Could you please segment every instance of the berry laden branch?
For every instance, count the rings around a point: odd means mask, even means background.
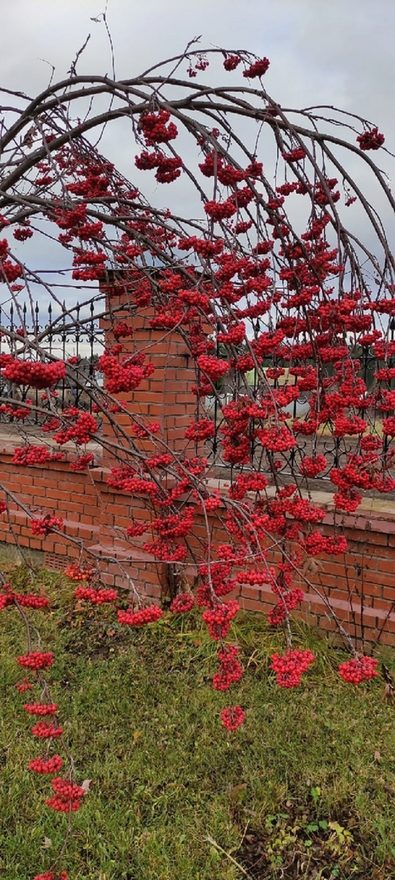
[[[130,497],[130,523],[112,525],[113,541],[140,552],[140,558],[168,566],[183,585],[170,604],[170,614],[186,614],[198,605],[209,636],[218,644],[218,665],[212,687],[225,692],[244,675],[239,649],[229,638],[242,586],[266,586],[274,595],[268,625],[284,629],[284,651],[269,658],[278,686],[296,688],[315,660],[312,652],[292,647],[292,613],[302,605],[305,592],[315,592],[352,654],[338,669],[343,680],[357,685],[377,676],[377,660],[360,652],[345,624],[339,619],[326,588],[309,577],[311,562],[322,555],[344,556],[348,547],[341,520],[359,509],[367,492],[386,496],[394,491],[395,381],[395,265],[386,230],[394,201],[384,172],[372,158],[380,149],[382,164],[392,162],[383,135],[372,121],[331,108],[285,109],[265,90],[270,61],[240,50],[188,50],[128,80],[73,74],[32,98],[8,91],[1,132],[0,247],[1,335],[0,367],[2,419],[20,427],[20,438],[12,456],[15,469],[41,466],[44,474],[57,462],[90,480],[100,446],[107,455],[107,487]],[[19,593],[3,578],[0,605],[7,613],[20,612],[27,629],[29,650],[17,660],[27,674],[17,689],[37,691],[23,709],[37,719],[31,733],[49,745],[46,752],[31,759],[30,771],[52,776],[48,808],[69,814],[79,809],[87,791],[72,776],[59,776],[64,758],[53,748],[63,733],[45,675],[55,661],[27,614],[48,604],[45,594]],[[68,531],[67,512],[61,508],[33,510],[4,482],[2,507],[12,530],[15,514],[24,515],[33,536],[62,535],[80,548],[78,560],[68,563],[64,574],[76,583],[75,601],[96,605],[111,603],[119,625],[134,627],[157,622],[167,611],[148,601],[132,580],[127,600],[122,589],[103,586],[91,549]],[[182,442],[174,443],[163,419],[143,415],[135,402],[154,379],[163,384],[168,364],[155,353],[182,351],[195,371],[187,424],[182,420]],[[55,336],[80,336],[88,328],[97,352],[88,387],[78,354],[56,354]],[[229,704],[220,712],[221,725],[233,732],[245,721],[245,707]],[[329,511],[314,491],[323,476],[329,486],[333,524],[329,535],[324,527]],[[44,328],[34,321],[36,298],[51,298],[52,316]],[[68,880],[59,860],[34,880]],[[84,393],[84,404],[67,405],[63,391],[72,385]],[[104,157],[94,145],[104,129],[112,156]],[[44,252],[49,270],[33,266]],[[22,326],[6,321],[12,307]],[[102,97],[111,95],[111,108],[103,113]],[[196,573],[194,588],[186,576],[192,564]]]

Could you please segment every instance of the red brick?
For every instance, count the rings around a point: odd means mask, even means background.
[[[262,602],[252,599],[248,599],[241,596],[240,605],[243,610],[262,611]]]

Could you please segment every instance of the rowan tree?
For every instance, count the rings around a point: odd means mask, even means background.
[[[383,135],[372,121],[333,107],[285,108],[266,90],[270,61],[241,50],[202,50],[190,44],[185,52],[124,81],[101,75],[79,75],[76,62],[62,81],[50,83],[39,96],[7,92],[2,110],[0,216],[0,274],[2,315],[11,302],[22,326],[2,325],[1,379],[8,392],[1,400],[2,415],[20,426],[21,442],[14,452],[15,467],[43,466],[63,457],[72,469],[87,472],[96,464],[89,443],[102,444],[114,461],[107,478],[110,487],[130,493],[131,526],[113,532],[170,568],[180,589],[171,601],[170,614],[185,614],[198,605],[210,636],[218,643],[218,665],[212,687],[225,692],[244,675],[238,649],[231,639],[231,625],[240,608],[236,597],[241,585],[269,584],[277,601],[267,617],[270,626],[284,628],[284,653],[271,656],[270,664],[280,687],[296,687],[314,660],[313,652],[292,647],[292,613],[302,605],[305,591],[317,593],[352,655],[338,670],[345,681],[357,684],[377,676],[377,659],[362,653],[333,607],[325,586],[310,581],[311,561],[324,554],[343,557],[348,548],[342,524],[344,515],[357,511],[367,492],[387,495],[395,490],[394,459],[395,416],[394,263],[384,220],[395,205],[387,177],[375,160],[378,149],[390,161]],[[174,448],[156,423],[123,404],[121,396],[135,391],[155,370],[149,351],[133,350],[134,326],[143,314],[152,330],[182,340],[194,365],[196,406],[181,447]],[[33,511],[5,484],[1,509],[11,525],[16,506],[26,513],[33,535],[62,534],[80,547],[79,561],[68,564],[65,574],[76,582],[75,599],[95,605],[111,602],[119,624],[134,627],[158,621],[167,611],[146,601],[129,571],[129,591],[103,587],[91,549],[67,534],[67,517],[61,509]],[[31,732],[50,743],[48,753],[31,761],[32,772],[58,774],[63,760],[52,748],[63,734],[44,674],[54,660],[50,651],[38,650],[27,612],[49,604],[45,597],[18,593],[3,579],[0,607],[16,606],[27,624],[28,650],[17,662],[30,673],[18,686],[20,692],[42,685],[42,696],[24,707],[39,719]],[[49,344],[61,327],[79,333],[93,318],[107,324],[106,346],[97,357],[83,406],[63,406],[57,389],[66,381],[81,389],[86,385],[86,366],[76,357],[59,358]],[[70,779],[54,776],[48,807],[66,813],[80,808],[86,791]],[[44,329],[33,324],[36,296],[52,300],[53,318]],[[233,731],[244,721],[245,707],[228,705],[221,713],[222,725]],[[330,534],[322,528],[329,506],[318,502],[314,489],[325,478],[334,522]],[[56,865],[34,880],[65,880],[67,874]],[[134,517],[134,498],[143,499],[150,518]],[[106,151],[122,142],[122,169]],[[212,516],[219,522],[227,540],[213,541]],[[193,589],[183,574],[192,562],[198,577]],[[223,481],[213,489],[213,466],[221,468]],[[197,521],[206,527],[205,539],[197,538]],[[34,416],[39,440],[27,428]],[[33,320],[21,320],[24,302]],[[37,257],[51,272],[34,268]],[[102,424],[111,424],[112,433],[103,435]]]

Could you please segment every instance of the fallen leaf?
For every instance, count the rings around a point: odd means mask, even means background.
[[[90,788],[92,780],[88,779],[87,779],[82,782],[81,787],[84,791],[86,794],[90,789]]]

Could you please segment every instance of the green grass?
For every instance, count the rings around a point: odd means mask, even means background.
[[[51,674],[66,733],[66,742],[75,761],[78,781],[92,779],[91,789],[79,813],[74,816],[72,834],[66,842],[63,866],[69,871],[70,880],[240,880],[247,875],[256,878],[372,878],[384,880],[395,876],[394,802],[395,782],[393,707],[385,699],[382,681],[354,689],[337,678],[338,651],[301,626],[296,641],[315,648],[319,659],[298,690],[290,692],[276,688],[268,669],[267,656],[282,643],[282,635],[269,633],[261,615],[246,615],[232,632],[241,642],[248,669],[243,682],[226,694],[217,694],[209,685],[215,666],[215,648],[194,618],[162,623],[143,631],[129,631],[114,624],[112,611],[75,612],[69,589],[58,575],[42,574],[54,603],[53,611],[33,613],[47,648],[56,651],[57,659]],[[14,689],[19,676],[14,656],[25,648],[23,627],[15,611],[5,611],[0,618],[1,686],[0,758],[1,773],[0,836],[0,879],[5,880],[30,880],[38,871],[48,869],[66,834],[67,818],[49,812],[42,801],[48,792],[48,781],[26,771],[27,761],[42,750],[29,734],[31,723],[21,708],[24,699]],[[218,711],[230,702],[247,707],[247,724],[233,735],[219,726]]]

